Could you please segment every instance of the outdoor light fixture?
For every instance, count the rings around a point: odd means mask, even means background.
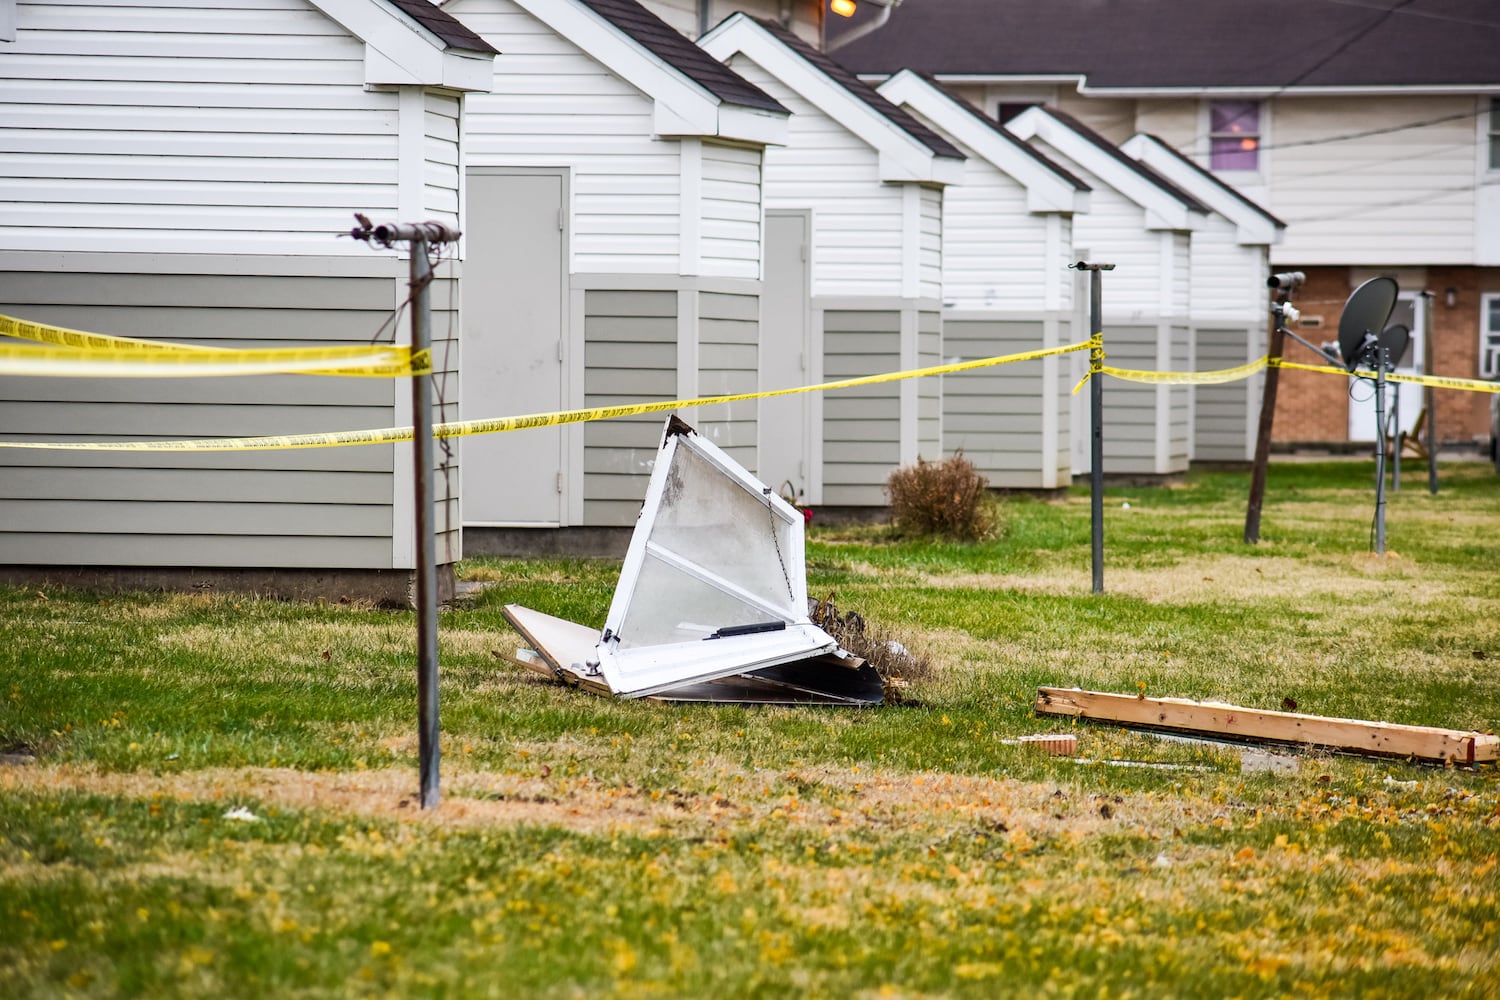
[[[830,0],[829,9],[834,13],[845,18],[852,17],[856,10],[857,6],[856,0]]]
[[[1448,287],[1445,291],[1444,300],[1447,307],[1452,308],[1456,306],[1457,302],[1457,293],[1455,287]]]

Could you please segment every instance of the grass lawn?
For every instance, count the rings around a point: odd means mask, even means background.
[[[907,705],[858,710],[670,706],[608,700],[560,687],[499,659],[519,643],[499,614],[508,602],[600,626],[618,566],[591,560],[470,561],[463,575],[492,584],[476,601],[442,613],[443,806],[430,814],[416,808],[414,624],[410,613],[217,596],[0,590],[0,996],[1037,996],[1500,996],[1500,784],[1495,767],[1469,771],[1306,753],[1295,774],[1244,773],[1238,752],[1077,725],[1082,763],[1014,745],[1016,736],[1071,728],[1030,710],[1039,684],[1213,699],[1320,714],[1489,731],[1500,722],[1500,479],[1483,463],[1445,464],[1437,497],[1416,472],[1390,501],[1388,558],[1369,555],[1372,462],[1273,465],[1259,547],[1241,543],[1247,475],[1202,472],[1171,488],[1111,487],[1107,499],[1106,594],[1090,594],[1088,498],[1005,500],[1003,536],[980,546],[903,541],[878,528],[813,527],[808,549],[809,589],[891,631],[935,664]]]

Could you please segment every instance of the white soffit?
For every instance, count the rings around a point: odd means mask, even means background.
[[[838,644],[808,619],[806,594],[803,515],[676,417],[670,419],[596,653],[601,673],[615,695],[640,696],[835,651]]]
[[[370,85],[404,85],[433,86],[460,91],[488,92],[492,88],[494,54],[464,51],[449,46],[391,6],[370,0],[312,0],[313,5],[365,44],[365,82]]]

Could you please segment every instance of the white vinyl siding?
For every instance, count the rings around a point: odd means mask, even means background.
[[[306,254],[367,253],[364,247],[332,236],[350,225],[349,211],[388,216],[397,208],[397,95],[364,90],[364,45],[303,0],[206,0],[201,5],[64,3],[21,6],[19,36],[0,60],[0,174],[8,178],[0,198],[0,240],[8,249]]]
[[[461,102],[458,98],[429,92],[425,94],[424,194],[425,210],[424,218],[443,222],[459,228],[459,150]]]
[[[903,186],[880,182],[878,152],[742,54],[729,61],[732,68],[792,111],[787,146],[768,147],[765,153],[765,204],[768,209],[813,207],[813,296],[899,296],[903,275]]]
[[[1474,97],[1375,97],[1365,98],[1281,98],[1274,102],[1275,135],[1263,153],[1270,178],[1270,210],[1288,223],[1285,240],[1275,251],[1276,258],[1304,265],[1387,265],[1395,258],[1408,265],[1471,262],[1475,244],[1475,123],[1470,117],[1336,142],[1310,141],[1474,112]]]
[[[571,272],[679,274],[681,218],[679,142],[654,140],[653,101],[548,26],[506,0],[460,0],[445,8],[505,53],[495,61],[494,93],[468,96],[465,123],[466,159],[470,166],[568,166],[572,168]]]
[[[756,279],[760,277],[762,151],[705,142],[702,147],[702,216],[700,246],[702,275]]]
[[[1262,320],[1266,316],[1268,298],[1265,279],[1269,272],[1266,247],[1261,245],[1245,245],[1238,242],[1235,224],[1215,213],[1208,216],[1202,227],[1191,234],[1191,255],[1192,317],[1208,319]]]
[[[928,299],[939,299],[943,293],[943,205],[946,189],[924,187],[919,189],[919,229],[918,242],[919,296]]]
[[[956,309],[983,309],[1001,307],[1010,310],[1038,310],[1044,307],[1044,276],[1048,267],[1064,267],[1068,261],[1050,260],[1046,253],[1046,217],[1027,213],[1025,187],[963,145],[958,147],[968,158],[963,183],[944,190],[943,289],[945,303]]]

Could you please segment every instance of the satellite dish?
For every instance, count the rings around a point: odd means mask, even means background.
[[[1352,370],[1360,363],[1365,352],[1366,335],[1383,331],[1396,302],[1399,288],[1397,282],[1390,277],[1382,276],[1368,280],[1355,289],[1345,304],[1339,326],[1339,348],[1346,368]]]
[[[1385,362],[1390,368],[1402,367],[1411,349],[1410,329],[1403,324],[1393,324],[1382,332],[1379,339],[1379,346],[1383,349]]]

